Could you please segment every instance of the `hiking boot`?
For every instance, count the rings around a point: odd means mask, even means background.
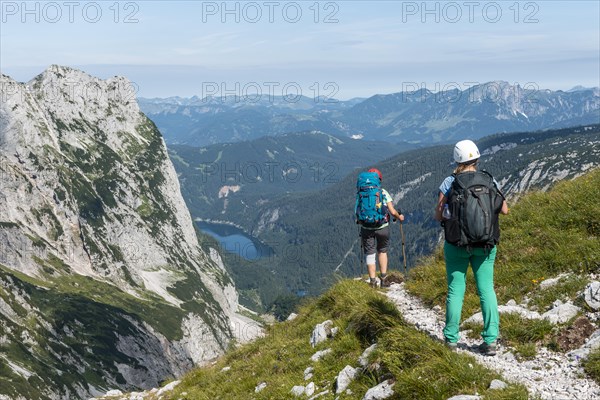
[[[384,277],[380,277],[380,287],[382,288],[386,288],[390,287],[391,284],[390,283],[387,276],[382,276]]]
[[[445,340],[445,344],[451,351],[455,351],[457,350],[458,346],[457,342],[449,342],[446,338]]]
[[[489,343],[483,342],[479,347],[480,352],[484,355],[488,356],[492,356],[496,355],[496,342]]]
[[[375,289],[378,287],[377,283],[377,279],[375,278],[370,278],[370,286]]]

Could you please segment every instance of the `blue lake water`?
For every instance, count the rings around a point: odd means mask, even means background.
[[[201,221],[196,221],[198,228],[204,233],[208,234],[219,242],[223,250],[240,256],[247,260],[257,260],[261,258],[268,257],[273,254],[273,249],[262,243],[257,239],[250,236],[240,229],[234,226],[225,224],[212,223]]]

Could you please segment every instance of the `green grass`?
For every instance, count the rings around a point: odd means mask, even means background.
[[[70,390],[84,382],[102,388],[115,385],[107,382],[107,376],[113,376],[118,383],[124,384],[125,380],[117,368],[117,364],[126,364],[136,366],[135,360],[121,350],[119,336],[140,336],[139,318],[121,308],[97,301],[93,296],[88,297],[85,293],[92,286],[81,287],[81,293],[47,288],[21,278],[22,274],[13,273],[0,266],[0,296],[18,316],[3,320],[3,334],[7,340],[2,344],[2,352],[11,361],[34,374],[28,379],[0,364],[0,392],[12,398],[47,399],[46,388],[55,387],[64,391]],[[19,307],[19,300],[12,292],[13,288],[15,293],[26,294],[28,303],[31,307],[25,310]],[[79,360],[75,363],[65,363],[65,360]],[[103,284],[96,281],[97,287]],[[9,289],[5,289],[8,281]]]
[[[348,387],[353,394],[340,394],[339,399],[360,399],[367,390],[383,379],[392,378],[397,380],[394,398],[445,399],[454,395],[480,393],[491,399],[528,399],[524,386],[512,385],[504,391],[492,391],[487,389],[492,380],[501,376],[479,365],[469,356],[451,352],[443,345],[405,323],[395,305],[360,281],[343,280],[320,297],[301,307],[295,320],[276,324],[267,328],[267,336],[232,350],[210,367],[199,368],[186,375],[169,398],[174,399],[291,399],[290,389],[295,385],[305,385],[310,382],[303,379],[303,371],[310,366],[314,367],[313,379],[318,391],[331,390],[323,399],[337,399],[333,389],[336,376],[347,365],[358,367],[357,359],[370,344],[378,342],[378,348],[369,359],[382,365],[379,371],[369,368]],[[314,325],[330,318],[339,329],[337,336],[313,349],[308,341]],[[330,347],[333,351],[319,362],[311,362],[310,357],[316,352]],[[253,391],[260,382],[267,382],[266,388],[258,394]],[[222,371],[224,367],[229,367],[229,371]]]
[[[0,271],[12,275],[22,281],[38,287],[50,289],[59,296],[80,296],[93,302],[117,309],[124,313],[134,315],[145,321],[157,331],[161,333],[171,340],[179,340],[183,335],[181,328],[181,322],[186,312],[167,303],[162,298],[147,292],[141,293],[147,299],[141,299],[128,294],[111,284],[99,281],[92,278],[76,274],[63,274],[71,269],[60,260],[52,256],[47,260],[42,260],[36,257],[36,262],[43,266],[50,267],[61,275],[47,274],[43,281],[10,269],[0,265]]]
[[[28,234],[25,234],[26,238],[27,236],[29,240],[31,240],[33,246],[43,249],[46,247],[46,242],[41,238],[37,236],[35,236],[35,237]]]
[[[457,394],[473,394],[478,393],[488,399],[528,399],[527,391],[521,386],[512,385],[504,391],[487,390],[492,379],[498,378],[497,374],[476,363],[471,356],[450,353],[441,342],[434,342],[425,334],[407,326],[398,326],[383,336],[380,342],[380,347],[384,350],[375,354],[381,358],[383,367],[389,371],[396,379],[395,392],[395,399],[446,399]]]
[[[540,342],[544,340],[551,332],[552,334],[553,327],[552,323],[544,319],[526,319],[517,314],[502,314],[500,320],[502,339],[512,345],[521,345]]]
[[[518,358],[522,360],[532,360],[536,358],[537,352],[537,347],[535,343],[526,343],[524,344],[518,344],[514,346],[515,352]]]
[[[142,203],[136,210],[141,217],[143,218],[147,218],[151,215],[153,211],[153,207],[148,199],[145,195],[141,195],[141,199]]]
[[[591,352],[587,358],[587,359],[583,361],[583,367],[586,373],[600,385],[600,348],[597,348]]]
[[[530,297],[529,307],[540,312],[544,313],[554,301],[558,299],[563,300],[572,299],[572,295],[583,290],[589,281],[586,277],[575,275],[570,275],[561,279],[553,286],[543,289],[539,287],[533,291]]]

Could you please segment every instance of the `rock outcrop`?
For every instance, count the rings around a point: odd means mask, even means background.
[[[200,248],[194,225],[181,195],[178,181],[159,130],[138,108],[132,84],[124,78],[98,79],[71,68],[53,66],[28,83],[19,83],[4,75],[0,77],[0,318],[2,347],[9,350],[0,357],[0,365],[11,371],[0,387],[0,393],[19,398],[78,398],[105,392],[109,389],[146,389],[221,354],[234,336],[245,329],[234,329],[249,321],[237,316],[237,293],[216,252]]]

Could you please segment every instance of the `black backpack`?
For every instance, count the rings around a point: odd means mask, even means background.
[[[452,174],[455,178],[447,198],[447,203],[451,214],[450,218],[443,221],[445,236],[446,241],[457,246],[483,247],[496,245],[499,241],[500,235],[498,220],[504,197],[495,184],[492,176],[487,171],[470,171],[457,174]]]

